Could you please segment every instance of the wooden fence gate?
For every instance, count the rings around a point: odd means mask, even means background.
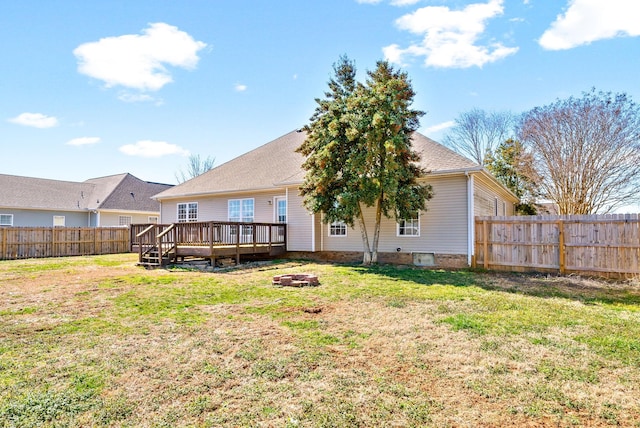
[[[84,227],[0,227],[0,260],[71,256],[126,253],[130,251],[129,229],[125,227],[102,227],[96,228]]]
[[[561,273],[575,273],[613,277],[626,277],[640,274],[640,219],[638,214],[571,216],[526,216],[504,217],[475,217],[475,248],[474,267],[498,270],[527,271],[557,271]]]

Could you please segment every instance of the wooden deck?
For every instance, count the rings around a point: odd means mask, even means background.
[[[286,224],[278,223],[207,222],[190,222],[188,223],[158,224],[137,224],[131,225],[131,251],[139,253],[139,263],[145,265],[160,266],[193,257],[207,259],[214,265],[217,258],[233,258],[239,264],[241,255],[277,255],[286,251]]]

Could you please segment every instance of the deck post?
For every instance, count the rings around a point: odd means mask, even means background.
[[[254,253],[256,252],[257,238],[257,225],[254,224],[252,227],[253,237],[253,249]]]
[[[214,226],[214,222],[209,222],[209,256],[211,267],[214,268],[215,266],[215,259],[213,251],[213,246],[215,237]]]
[[[240,265],[240,238],[241,228],[239,224],[235,226],[236,228],[236,265]]]

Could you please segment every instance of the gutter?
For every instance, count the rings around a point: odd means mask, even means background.
[[[229,190],[212,191],[192,193],[187,193],[176,195],[166,196],[162,197],[158,197],[158,195],[153,196],[150,198],[159,201],[177,199],[183,199],[189,197],[205,197],[218,195],[231,194],[237,194],[257,192],[263,192],[281,189],[281,186],[274,186],[254,188],[249,189]]]
[[[475,209],[474,204],[474,175],[467,172],[464,173],[467,178],[467,242],[467,261],[469,268],[472,264],[475,249],[474,241],[475,237],[475,228],[474,213]]]

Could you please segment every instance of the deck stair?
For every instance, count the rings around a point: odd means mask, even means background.
[[[150,225],[141,232],[136,234],[136,240],[138,244],[139,260],[139,265],[154,267],[164,266],[176,260],[177,247],[175,241],[173,231],[176,225]]]

